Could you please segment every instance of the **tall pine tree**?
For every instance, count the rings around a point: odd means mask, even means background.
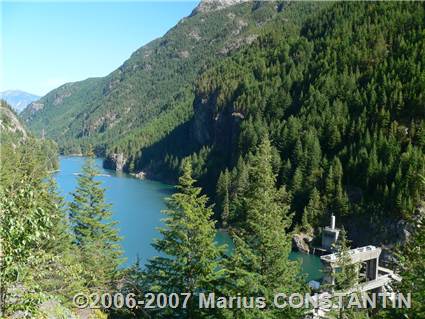
[[[244,195],[243,207],[246,211],[246,221],[234,235],[235,250],[227,265],[228,277],[225,284],[227,292],[231,296],[240,293],[244,296],[253,296],[264,297],[268,302],[272,301],[276,293],[284,293],[303,292],[302,281],[299,277],[300,272],[299,263],[290,261],[288,257],[291,250],[291,239],[287,233],[291,218],[285,190],[275,188],[276,178],[272,170],[272,158],[270,141],[266,138],[258,148],[256,154],[250,161],[248,170],[249,178],[248,188]],[[234,310],[237,318],[286,318],[299,317],[299,313],[290,309],[276,309],[269,303],[265,309],[244,309]]]

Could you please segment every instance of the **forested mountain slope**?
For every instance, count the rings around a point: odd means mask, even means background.
[[[344,219],[354,219],[376,227],[399,227],[391,223],[395,220],[412,217],[424,191],[417,174],[424,174],[425,156],[425,70],[425,5],[421,3],[335,3],[312,15],[299,29],[286,27],[285,21],[277,21],[249,47],[220,62],[202,74],[197,83],[193,118],[159,142],[133,155],[127,163],[128,170],[146,170],[155,176],[168,177],[179,171],[181,159],[190,154],[196,175],[209,193],[214,193],[216,180],[221,172],[216,200],[219,204],[218,213],[222,213],[230,197],[229,223],[236,223],[243,217],[236,200],[243,196],[246,180],[245,168],[252,152],[264,135],[269,135],[273,142],[274,167],[280,185],[285,185],[290,190],[292,207],[297,213],[296,221],[305,225],[323,224],[331,212]],[[125,152],[125,145],[119,145],[118,149]]]
[[[44,130],[47,137],[55,139],[61,146],[63,151],[78,153],[85,150],[85,146],[90,143],[96,146],[95,150],[100,155],[105,154],[114,142],[124,137],[131,137],[129,147],[133,148],[147,146],[158,140],[180,124],[188,120],[192,114],[193,84],[199,73],[218,59],[224,58],[242,46],[253,42],[258,35],[259,30],[265,27],[269,21],[282,14],[283,5],[278,3],[245,3],[228,7],[229,3],[223,1],[219,3],[201,4],[190,17],[183,19],[164,36],[149,43],[138,50],[119,68],[104,78],[93,78],[78,82],[65,84],[32,104],[23,112],[22,116],[33,131],[39,134]],[[235,0],[229,4],[240,2]]]

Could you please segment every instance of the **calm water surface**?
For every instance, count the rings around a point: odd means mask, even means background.
[[[164,198],[172,194],[174,187],[159,182],[136,179],[128,174],[102,169],[102,159],[96,159],[96,165],[102,176],[97,177],[106,189],[106,201],[112,205],[113,218],[118,221],[124,254],[127,259],[126,265],[133,263],[138,255],[142,263],[158,254],[151,245],[152,240],[159,237],[158,227],[162,225],[161,218],[165,218],[161,212],[165,207]],[[77,184],[77,175],[81,170],[85,159],[81,157],[60,157],[60,171],[55,175],[61,193],[68,201],[72,199],[70,193],[74,191]],[[291,259],[301,258],[303,262],[303,271],[308,274],[308,279],[319,279],[321,275],[321,263],[319,258],[315,256],[291,252]],[[231,248],[232,244],[226,233],[218,231],[216,239],[218,243],[227,243]]]

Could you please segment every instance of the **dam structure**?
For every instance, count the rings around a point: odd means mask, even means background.
[[[335,227],[335,217],[332,215],[330,226],[325,227],[322,233],[322,246],[319,252],[329,252],[320,256],[320,258],[325,267],[325,274],[321,283],[317,282],[309,282],[310,286],[321,292],[316,296],[317,300],[326,295],[335,296],[336,293],[347,296],[354,293],[358,293],[364,295],[370,293],[389,293],[391,296],[394,292],[391,285],[394,282],[399,282],[403,279],[391,270],[387,268],[380,266],[379,261],[382,250],[381,248],[371,245],[355,248],[348,251],[349,258],[344,258],[344,265],[341,265],[342,261],[341,255],[334,248],[340,234],[340,230]],[[354,285],[350,288],[343,291],[335,291],[335,278],[341,266],[356,265],[356,270],[357,277]],[[305,318],[320,319],[331,318],[330,314],[331,308],[318,307],[309,312]],[[320,289],[321,286],[327,287],[324,289]]]

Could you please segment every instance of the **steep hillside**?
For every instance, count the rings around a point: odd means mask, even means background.
[[[10,90],[6,91],[0,92],[0,99],[4,99],[16,112],[20,113],[28,105],[32,102],[39,99],[41,97],[36,95],[35,95],[25,92],[17,90]]]
[[[131,136],[131,141],[137,143],[138,148],[152,144],[180,124],[188,120],[192,113],[193,84],[199,73],[217,60],[225,57],[244,45],[252,43],[269,21],[282,14],[283,5],[278,3],[246,3],[233,5],[236,1],[222,1],[220,6],[214,2],[208,5],[203,4],[189,17],[183,19],[163,37],[155,40],[136,51],[121,67],[104,78],[88,79],[80,82],[65,84],[29,106],[21,115],[32,130],[38,134],[44,129],[47,137],[55,139],[63,148],[63,152],[79,152],[81,145],[94,144],[99,155],[105,154],[112,143],[122,138]]]
[[[363,234],[366,228],[377,243],[387,240],[376,236],[403,232],[398,221],[413,218],[425,190],[417,174],[424,174],[425,156],[425,104],[424,97],[425,7],[423,3],[336,3],[312,15],[300,28],[288,29],[284,23],[277,21],[249,47],[219,62],[201,75],[197,83],[193,103],[194,117],[165,138],[131,157],[124,168],[136,171],[143,170],[155,177],[177,176],[182,158],[190,156],[197,177],[210,194],[215,193],[217,179],[221,174],[216,200],[218,204],[217,213],[221,213],[225,194],[229,193],[231,205],[229,221],[236,224],[243,219],[243,210],[238,205],[237,198],[243,197],[245,168],[250,160],[250,154],[265,135],[269,135],[273,141],[274,167],[279,183],[290,191],[292,208],[296,211],[296,222],[305,226],[323,224],[332,212],[349,225],[353,220],[357,227],[351,227],[350,234],[358,240],[370,240]]]

